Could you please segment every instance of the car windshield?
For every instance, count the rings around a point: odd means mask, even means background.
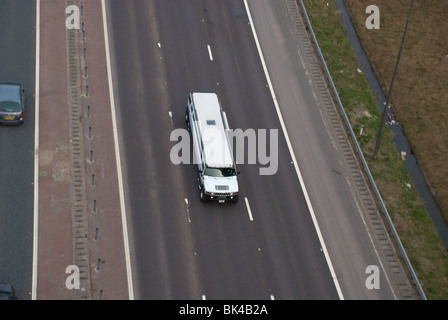
[[[10,297],[10,293],[5,292],[1,292],[0,290],[0,300],[8,300]]]
[[[17,112],[21,111],[19,103],[18,103],[14,101],[0,101],[0,112]]]
[[[229,177],[237,175],[234,168],[217,168],[207,167],[205,170],[204,175],[210,176],[213,177]]]

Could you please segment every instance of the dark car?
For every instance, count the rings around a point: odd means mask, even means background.
[[[16,299],[15,295],[15,291],[11,284],[0,283],[0,300],[14,300]]]
[[[23,124],[24,120],[25,102],[25,90],[22,84],[18,83],[10,82],[0,82],[0,124],[14,124],[16,125]]]

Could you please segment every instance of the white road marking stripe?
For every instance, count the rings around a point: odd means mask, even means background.
[[[39,113],[40,107],[39,103],[40,95],[40,22],[40,0],[36,0],[36,41],[35,74],[35,131],[34,154],[34,203],[33,226],[33,254],[32,285],[31,296],[32,300],[37,300],[38,256],[38,236],[39,230],[38,226],[39,222]]]
[[[186,204],[186,208],[187,214],[188,222],[191,223],[191,219],[189,209],[189,205],[188,198],[185,198],[184,200]]]
[[[174,125],[172,114],[171,110],[170,112],[169,110],[168,114],[170,118],[171,124]]]
[[[126,214],[124,196],[122,174],[120,155],[118,139],[118,135],[116,115],[111,67],[110,54],[109,40],[107,24],[105,0],[101,0],[102,7],[103,25],[103,29],[105,41],[106,60],[108,77],[109,95],[111,106],[111,111],[113,130],[115,149],[116,161],[118,180],[120,201],[122,225],[126,267],[129,299],[134,300],[131,265],[130,260],[130,254],[128,234]]]
[[[274,105],[286,140],[289,151],[293,160],[294,166],[308,206],[319,240],[323,249],[326,260],[337,291],[340,299],[343,300],[344,298],[335,272],[329,255],[321,232],[309,197],[299,168],[297,162],[286,128],[278,103],[273,87],[266,64],[261,48],[250,11],[247,0],[244,0],[245,7],[247,12],[253,34],[256,45],[269,86]]]
[[[209,56],[210,60],[213,61],[213,57],[210,45],[207,45]]]
[[[245,202],[249,217],[250,221],[253,221],[253,218],[251,210],[248,199],[249,198],[245,197]]]
[[[227,117],[225,112],[223,110],[222,112],[223,116],[225,125],[225,129],[228,130],[230,129],[228,123]]]

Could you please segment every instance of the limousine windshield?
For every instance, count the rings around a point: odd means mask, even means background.
[[[204,176],[205,175],[213,177],[227,177],[236,176],[236,173],[234,168],[219,168],[207,167],[204,172]]]

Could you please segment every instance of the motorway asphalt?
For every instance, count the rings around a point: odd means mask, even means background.
[[[314,210],[310,210],[303,185],[299,181],[259,55],[243,0],[209,1],[205,0],[171,1],[107,0],[106,4],[111,48],[113,87],[115,93],[131,252],[135,299],[339,299],[338,284],[346,299],[394,299],[398,291],[393,280],[384,276],[391,273],[383,266],[381,251],[373,238],[345,163],[323,110],[316,103],[320,94],[308,76],[310,65],[301,55],[303,43],[298,42],[286,6],[287,1],[248,1],[287,130]],[[188,93],[193,91],[210,91],[218,94],[231,128],[278,130],[278,170],[274,176],[259,175],[260,164],[239,164],[240,201],[236,204],[200,203],[196,165],[172,164],[169,153],[175,144],[169,137],[173,130],[186,127],[184,117]],[[19,128],[0,127],[0,249],[0,281],[14,282],[20,300],[30,296],[32,257],[32,231],[34,114],[31,106],[28,110],[29,121]],[[28,89],[34,87],[35,7],[16,0],[0,2],[0,78],[20,78]],[[368,290],[365,286],[367,265],[381,266],[381,290]],[[89,83],[99,92],[106,94],[103,57],[93,69]],[[104,215],[106,226],[120,227],[117,211],[107,208],[114,215]],[[98,153],[108,172],[113,172],[112,156],[107,164],[108,153],[101,148]],[[332,263],[326,258],[315,226],[318,222]],[[120,238],[107,234],[110,249],[122,245]],[[99,40],[93,44],[95,60],[103,54]],[[105,128],[94,142],[106,141],[107,133]],[[28,106],[35,105],[31,89],[27,95]],[[96,25],[90,39],[101,39]],[[111,267],[123,263],[106,258]],[[99,6],[95,5],[93,17],[99,16]],[[100,101],[100,96],[92,95],[92,102]],[[337,280],[329,272],[334,267]],[[109,121],[108,115],[96,119]],[[98,194],[107,193],[107,185]],[[42,225],[48,231],[52,226]]]
[[[383,256],[382,250],[376,241],[375,232],[370,224],[368,214],[352,176],[340,142],[341,133],[336,131],[333,124],[339,120],[331,117],[328,109],[335,109],[334,105],[325,103],[325,96],[329,96],[327,87],[319,87],[318,82],[319,75],[314,74],[320,69],[314,54],[308,55],[306,51],[313,50],[307,36],[303,37],[301,33],[306,32],[304,27],[298,29],[297,22],[290,18],[292,14],[288,9],[289,3],[295,1],[283,0],[281,4],[271,1],[249,1],[262,48],[273,84],[297,160],[320,227],[345,299],[390,299],[399,298],[400,294]],[[367,276],[366,268],[371,265],[376,266],[381,270],[380,277],[380,290],[368,290],[365,285]]]
[[[32,262],[33,208],[34,152],[34,103],[35,75],[35,3],[27,0],[0,0],[0,81],[11,81],[22,82],[26,90],[26,111],[24,124],[18,127],[0,125],[0,282],[12,283],[19,299],[29,299],[31,290]]]
[[[202,296],[212,299],[262,299],[272,296],[279,299],[338,299],[337,285],[330,273],[331,264],[325,258],[302,188],[298,180],[257,50],[243,1],[234,0],[223,2],[197,1],[147,1],[109,2],[114,80],[119,109],[122,155],[127,168],[125,178],[134,256],[133,265],[137,299],[163,298],[197,299]],[[311,107],[316,104],[305,70],[297,70],[298,55],[296,38],[292,37],[282,3],[263,1],[248,1],[256,13],[254,20],[263,46],[270,56],[268,65],[274,73],[273,84],[277,86],[287,128],[292,132],[294,149],[299,163],[307,169],[304,175],[312,189],[312,202],[318,209],[318,221],[323,224],[324,236],[330,243],[330,257],[335,257],[338,277],[344,280],[342,286],[349,298],[395,298],[386,277],[382,277],[382,290],[369,291],[365,285],[366,267],[370,265],[382,266],[381,262],[354,196],[340,153],[333,143],[320,109]],[[253,218],[249,218],[245,202],[241,201],[236,205],[203,204],[198,201],[197,174],[193,165],[176,165],[170,162],[170,150],[174,143],[167,141],[175,128],[185,128],[184,117],[186,98],[191,91],[217,92],[232,129],[279,129],[278,170],[274,176],[259,176],[259,165],[240,164],[241,173],[239,180],[242,198],[247,197]]]
[[[220,1],[133,1],[123,2],[111,0],[108,4],[114,85],[117,100],[121,151],[126,168],[124,176],[133,259],[135,298],[150,299],[263,299],[270,297],[281,299],[397,299],[414,296],[403,271],[390,271],[390,266],[399,264],[384,228],[365,207],[365,195],[361,195],[352,173],[353,163],[349,165],[339,142],[342,136],[333,129],[334,120],[329,118],[322,89],[311,75],[320,69],[316,60],[304,56],[310,41],[297,30],[290,11],[292,0],[274,1],[248,1],[272,83],[266,78],[255,42],[244,0]],[[170,162],[170,150],[175,143],[167,142],[173,129],[185,128],[184,115],[187,95],[193,91],[210,91],[218,94],[231,128],[279,130],[278,171],[274,176],[260,176],[259,165],[239,164],[241,197],[249,199],[251,216],[245,202],[241,201],[236,205],[203,204],[198,201],[197,173],[194,165],[176,165]],[[275,106],[270,85],[275,89],[276,97],[307,192],[300,183]],[[379,269],[380,289],[368,290],[366,282],[370,265]],[[319,239],[317,225],[324,238]],[[306,193],[313,208],[306,203]],[[329,258],[323,255],[328,248]]]
[[[243,2],[239,0],[221,2],[195,1],[110,1],[112,57],[115,67],[115,78],[123,151],[123,159],[127,169],[124,180],[127,186],[135,287],[137,299],[219,299],[268,299],[272,296],[276,299],[337,299],[338,296],[317,236],[283,136],[279,136],[278,173],[272,176],[259,176],[259,165],[242,164],[238,166],[242,172],[239,176],[241,199],[247,196],[253,217],[251,221],[244,201],[234,204],[200,203],[197,182],[197,172],[194,165],[176,165],[170,162],[170,151],[175,143],[169,141],[171,132],[177,128],[185,128],[184,115],[188,93],[194,91],[210,91],[218,94],[231,128],[276,129],[280,127],[253,38]],[[209,54],[207,45],[211,48],[213,60]]]

